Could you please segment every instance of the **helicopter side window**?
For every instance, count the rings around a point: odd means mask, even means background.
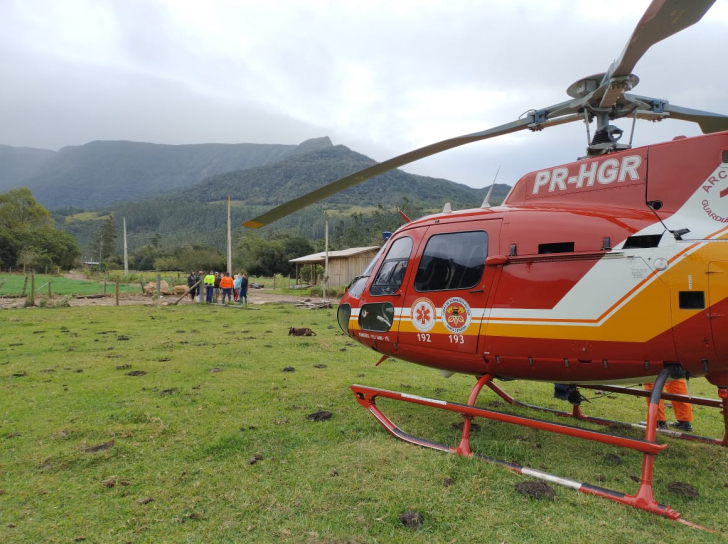
[[[373,281],[370,291],[371,295],[375,296],[393,294],[400,288],[405,275],[413,245],[411,237],[402,237],[394,241]]]
[[[483,231],[466,232],[434,235],[428,241],[419,264],[415,280],[415,289],[420,292],[463,289],[471,288],[479,283],[484,270],[488,241],[487,233]]]

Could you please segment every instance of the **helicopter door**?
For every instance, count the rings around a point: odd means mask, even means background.
[[[709,278],[715,274],[704,274],[704,268],[695,267],[692,274],[676,275],[671,276],[670,287],[671,291],[672,325],[677,354],[680,361],[690,362],[710,359],[713,354],[710,348],[710,338],[718,340],[716,336],[711,334],[711,320],[705,318],[706,309],[709,302]],[[714,265],[722,263],[709,263],[710,270]]]
[[[405,347],[417,346],[472,354],[477,351],[478,337],[492,280],[493,269],[484,267],[489,245],[497,248],[501,219],[453,223],[432,226],[427,231],[415,257],[416,273],[409,276],[406,293],[403,302],[398,342]]]
[[[708,316],[712,332],[713,341],[718,359],[725,359],[728,355],[728,261],[714,261],[709,263],[708,273],[709,281],[709,293],[710,307]]]

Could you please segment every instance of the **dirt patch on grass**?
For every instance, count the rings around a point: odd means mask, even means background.
[[[698,497],[699,493],[697,489],[689,483],[679,482],[670,482],[667,487],[669,492],[677,495],[681,495],[685,497],[693,499]]]
[[[414,528],[418,528],[423,524],[424,520],[423,516],[418,512],[414,511],[408,511],[403,513],[399,517],[399,521],[407,527]]]
[[[554,490],[546,484],[540,481],[529,480],[527,481],[521,482],[515,486],[516,491],[525,495],[538,499],[544,499],[553,500],[556,495]]]

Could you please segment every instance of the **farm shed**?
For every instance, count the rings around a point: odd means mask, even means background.
[[[351,248],[338,251],[329,251],[329,286],[347,286],[356,276],[361,274],[369,263],[380,249],[376,246]],[[289,262],[296,264],[296,279],[299,275],[299,266],[311,264],[325,266],[325,252],[317,253],[289,260]]]

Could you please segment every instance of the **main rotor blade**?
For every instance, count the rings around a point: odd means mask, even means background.
[[[705,134],[728,130],[728,115],[688,108],[670,104],[667,100],[637,95],[625,94],[625,99],[633,103],[637,103],[639,108],[636,113],[638,118],[656,121],[660,121],[667,118],[672,119],[677,119],[697,123],[700,127],[702,132]]]
[[[423,158],[470,143],[487,139],[527,129],[538,130],[551,126],[575,121],[584,120],[577,114],[549,119],[549,111],[569,112],[569,108],[565,108],[566,104],[581,102],[580,100],[573,100],[552,106],[543,110],[535,111],[518,120],[483,131],[449,139],[414,150],[369,167],[340,179],[279,206],[253,219],[244,222],[243,226],[251,228],[259,228],[339,192],[371,178]]]
[[[711,112],[704,111],[667,104],[664,108],[664,111],[669,113],[670,118],[694,122],[700,126],[702,132],[705,134],[728,130],[728,116]]]
[[[620,56],[610,67],[608,74],[610,78],[630,75],[639,60],[651,46],[668,37],[685,29],[699,21],[716,0],[653,0],[636,27]]]

